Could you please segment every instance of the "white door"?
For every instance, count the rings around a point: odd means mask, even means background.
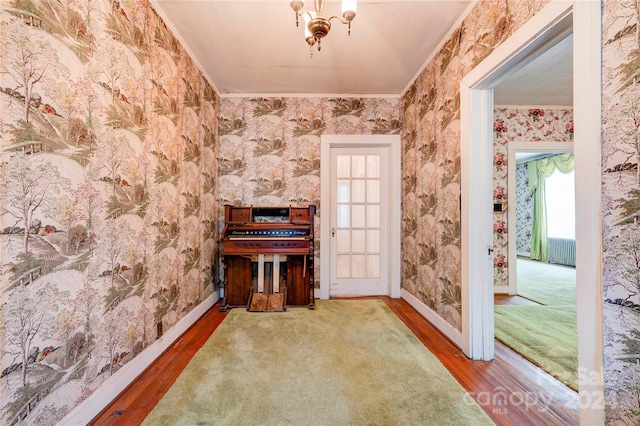
[[[389,159],[388,148],[350,148],[331,148],[331,205],[330,224],[331,228],[330,249],[330,296],[359,295],[389,295],[388,269],[389,259],[388,253],[389,241],[388,225],[389,219]]]

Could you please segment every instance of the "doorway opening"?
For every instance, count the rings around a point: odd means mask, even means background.
[[[462,276],[463,352],[472,359],[491,360],[494,355],[493,275],[492,262],[492,188],[491,161],[493,130],[493,88],[516,67],[555,37],[572,30],[574,34],[574,69],[581,69],[574,76],[574,115],[576,148],[575,152],[577,216],[575,225],[580,231],[576,237],[577,288],[578,369],[587,373],[591,379],[579,381],[580,394],[603,395],[602,292],[601,200],[600,196],[601,174],[600,136],[601,132],[601,11],[599,2],[550,2],[468,74],[461,80],[461,160],[462,216]],[[604,406],[596,402],[580,406],[580,422],[587,424],[600,424],[604,422]]]
[[[500,341],[572,389],[577,390],[578,383],[576,300],[575,237],[575,187],[572,142],[515,142],[509,144],[509,155],[507,192],[509,200],[505,230],[508,247],[500,234],[494,233],[494,246],[499,253],[508,248],[508,276],[496,277],[494,317],[495,338]],[[549,109],[543,110],[553,117],[572,110],[569,108]],[[504,217],[496,216],[495,223],[502,224]],[[506,277],[509,285],[504,285]]]
[[[493,181],[494,207],[493,224],[494,333],[497,339],[568,386],[576,390],[578,379],[577,355],[575,253],[575,186],[573,152],[573,35],[570,27],[539,47],[493,88],[494,100]]]
[[[400,216],[400,188],[401,184],[400,165],[401,152],[399,135],[322,135],[321,140],[321,200],[325,200],[320,207],[320,298],[328,300],[331,296],[350,295],[388,295],[393,298],[400,298]]]

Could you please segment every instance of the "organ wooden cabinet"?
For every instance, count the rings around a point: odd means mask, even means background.
[[[253,207],[225,205],[225,226],[222,234],[221,251],[224,268],[224,296],[221,308],[222,311],[235,307],[248,307],[252,293],[277,293],[285,295],[287,306],[307,306],[311,309],[315,308],[313,268],[315,206],[301,207]]]

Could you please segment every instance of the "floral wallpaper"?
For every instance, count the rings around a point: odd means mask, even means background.
[[[462,77],[485,58],[517,29],[540,10],[547,1],[523,0],[514,7],[509,1],[480,2],[453,33],[403,96],[402,136],[403,144],[402,173],[403,178],[402,271],[402,287],[421,301],[457,329],[461,330],[461,274],[460,179],[460,90],[459,83]]]
[[[316,205],[318,215],[320,210],[320,136],[324,134],[398,134],[400,130],[400,104],[397,98],[320,98],[298,97],[276,98],[222,98],[220,109],[220,145],[219,162],[220,190],[219,197],[221,206],[225,204],[263,206]],[[320,261],[315,259],[314,285],[319,286]],[[315,232],[315,243],[316,257],[319,257],[319,232]],[[320,227],[320,218],[316,218],[315,225]]]
[[[640,423],[640,324],[640,266],[637,261],[640,255],[640,227],[638,220],[640,209],[640,154],[638,142],[640,123],[637,118],[640,111],[640,88],[638,81],[640,66],[638,54],[640,43],[638,32],[640,5],[632,1],[617,0],[604,2],[603,13],[603,95],[602,112],[603,116],[602,181],[604,265],[603,287],[604,299],[604,369],[607,425],[636,425]]]
[[[515,200],[517,226],[516,233],[516,245],[518,255],[527,255],[530,253],[531,243],[532,209],[532,199],[529,194],[528,183],[528,162],[516,164],[516,202]]]
[[[494,109],[493,176],[493,203],[507,202],[508,196],[508,142],[569,142],[573,140],[573,111],[569,108],[525,108],[502,107]],[[508,214],[509,202],[501,213],[494,212],[493,236],[494,260],[494,286],[508,286]],[[517,211],[525,207],[516,202]],[[517,228],[518,236],[524,229]],[[526,237],[526,229],[531,230],[530,226],[524,230]],[[524,220],[528,216],[524,212]]]
[[[0,424],[54,424],[89,395],[100,390],[102,384],[214,291],[212,264],[218,235],[217,138],[218,96],[147,1],[73,1],[17,0],[2,2],[0,50],[2,57],[0,79],[1,204],[0,249],[1,333]]]

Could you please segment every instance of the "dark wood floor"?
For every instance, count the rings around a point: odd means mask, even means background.
[[[495,360],[491,361],[471,361],[403,299],[381,298],[414,333],[423,344],[434,354],[493,420],[497,425],[578,425],[578,397],[576,393],[496,340]],[[228,313],[221,313],[217,305],[211,309],[179,339],[109,406],[92,421],[91,425],[135,425],[140,424],[173,383],[185,366],[223,320]],[[518,303],[517,299],[510,302]]]

